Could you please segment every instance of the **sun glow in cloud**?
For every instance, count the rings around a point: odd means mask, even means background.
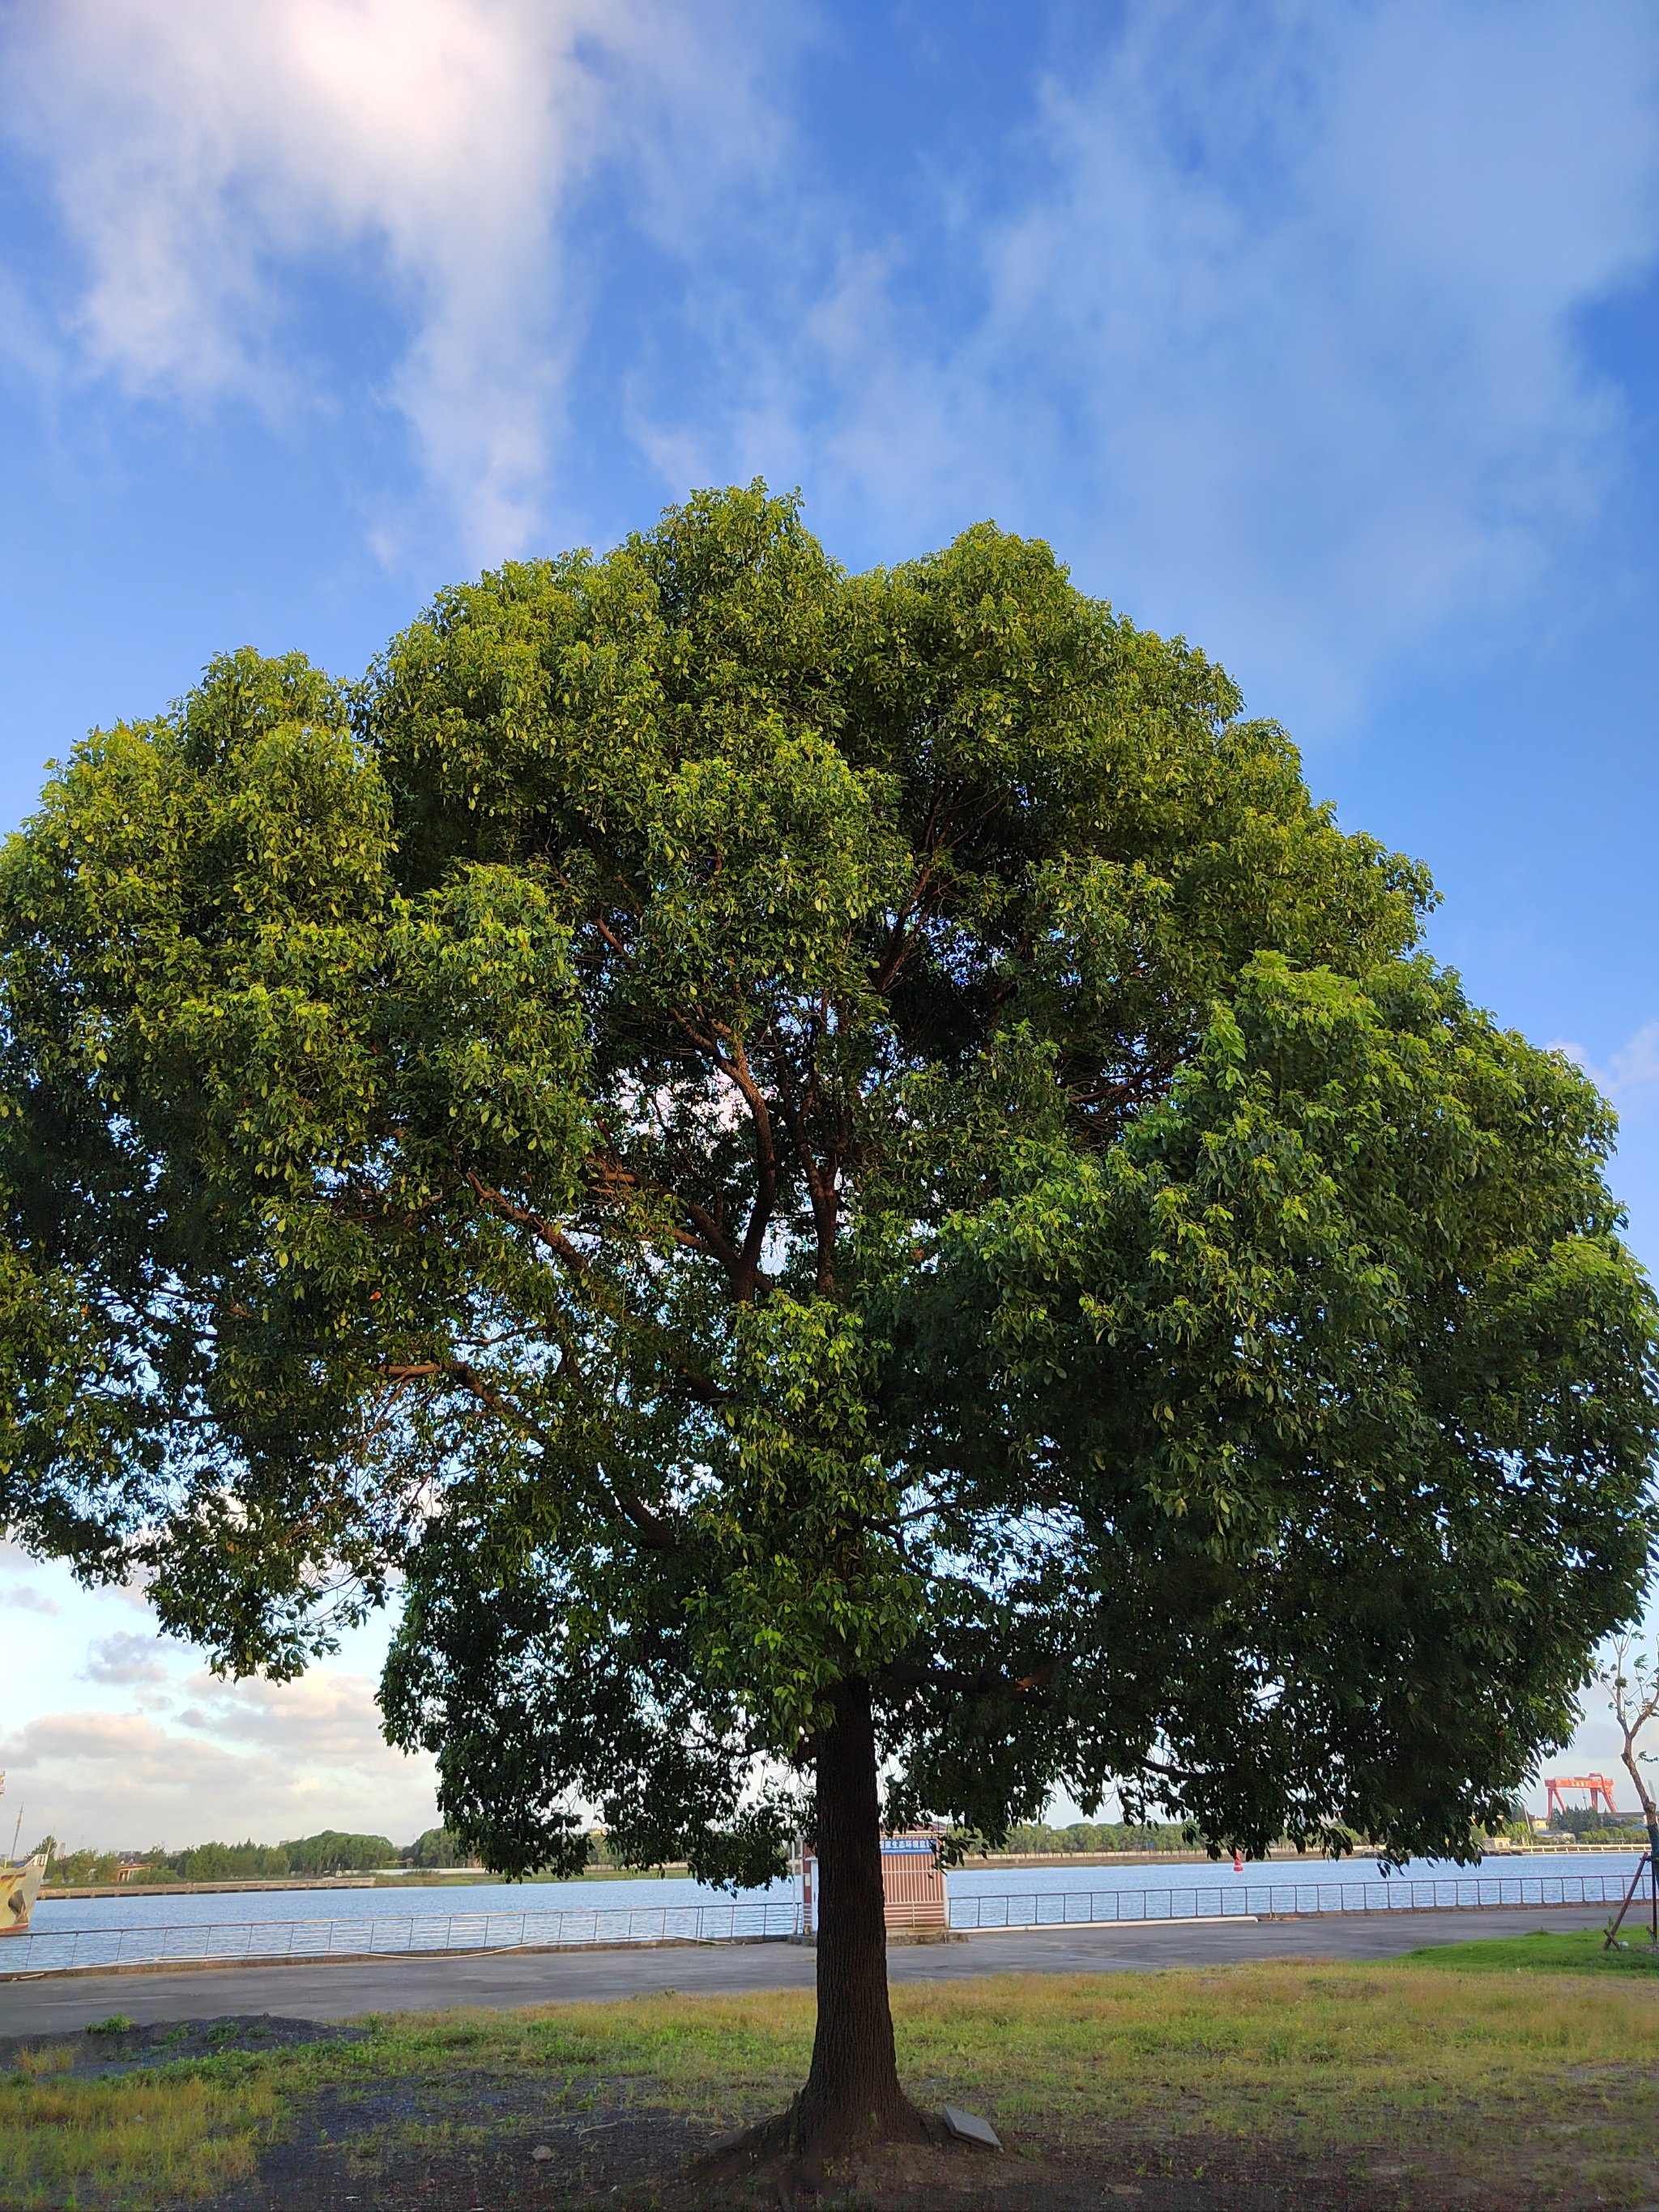
[[[330,260],[406,319],[410,332],[386,394],[410,425],[428,478],[455,509],[475,559],[519,551],[532,526],[559,427],[567,367],[583,331],[583,285],[570,271],[568,218],[596,162],[672,138],[688,106],[719,126],[726,107],[707,98],[711,66],[729,98],[742,98],[742,68],[725,56],[722,11],[708,14],[697,42],[666,0],[58,0],[22,9],[9,40],[13,129],[50,179],[85,279],[68,316],[84,363],[143,392],[200,403],[232,393],[304,416],[313,376],[331,383],[342,364],[298,360],[283,312],[297,270]]]
[[[817,520],[854,551],[909,550],[988,512],[1061,543],[1087,582],[1237,660],[1280,712],[1342,720],[1389,665],[1470,614],[1501,613],[1561,580],[1618,468],[1620,397],[1586,366],[1578,319],[1650,265],[1659,249],[1659,33],[1636,0],[1563,10],[1542,0],[1389,0],[1383,5],[1130,0],[1060,61],[1038,24],[997,143],[929,138],[928,101],[947,96],[948,52],[913,65],[914,130],[850,159],[815,99],[826,51],[855,33],[790,0],[684,9],[650,0],[26,0],[9,37],[9,125],[58,205],[77,276],[55,304],[82,369],[196,409],[251,396],[299,438],[316,412],[363,407],[405,422],[427,488],[453,514],[469,562],[556,543],[612,460],[676,497],[693,481],[801,481]],[[391,335],[378,355],[349,313],[297,319],[296,298],[319,270]],[[871,67],[896,68],[904,21],[873,40]]]

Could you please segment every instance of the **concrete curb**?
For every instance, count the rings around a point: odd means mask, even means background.
[[[281,1954],[89,1964],[79,1966],[27,1968],[0,1972],[0,1983],[60,1982],[88,1977],[314,1967],[353,1964],[394,1964],[404,1960],[501,1959],[518,1955],[556,1956],[598,1952],[652,1952],[683,1949],[723,1951],[763,1944],[782,1944],[795,1940],[782,1935],[704,1939],[667,1937],[651,1940],[577,1942],[553,1945],[506,1945],[458,1948],[384,1950],[354,1953]]]

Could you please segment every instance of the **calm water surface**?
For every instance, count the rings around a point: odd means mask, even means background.
[[[32,1923],[38,1934],[65,1934],[74,1930],[255,1923],[551,1912],[571,1910],[586,1912],[729,1903],[729,1895],[683,1877],[641,1877],[613,1881],[515,1884],[481,1882],[443,1887],[299,1889],[165,1896],[133,1893],[111,1899],[41,1899]],[[1338,1863],[1310,1858],[1249,1863],[1236,1875],[1230,1862],[1097,1866],[968,1867],[950,1872],[946,1882],[951,1897],[1018,1896],[1066,1891],[1158,1892],[1263,1884],[1356,1883],[1378,1879],[1376,1860],[1351,1859]],[[1414,1860],[1403,1870],[1404,1877],[1534,1876],[1597,1872],[1628,1881],[1641,1853],[1631,1851],[1493,1856],[1477,1869],[1460,1869],[1448,1863]],[[743,1900],[790,1899],[799,1893],[796,1882],[739,1892]]]

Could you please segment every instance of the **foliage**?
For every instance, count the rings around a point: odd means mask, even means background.
[[[241,1879],[282,1879],[292,1870],[289,1852],[283,1847],[258,1846],[250,1840],[236,1845],[210,1841],[170,1856],[170,1868],[182,1881],[212,1882]]]
[[[425,1869],[441,1869],[459,1867],[472,1863],[465,1847],[447,1827],[441,1826],[424,1831],[401,1856],[411,1866]]]
[[[1604,1842],[1628,1840],[1645,1844],[1645,1832],[1638,1820],[1610,1816],[1600,1810],[1584,1808],[1565,1808],[1552,1814],[1547,1823],[1550,1832],[1570,1835],[1577,1839]]]
[[[114,1882],[123,1864],[130,1883],[160,1881],[220,1882],[243,1880],[279,1880],[293,1875],[320,1875],[376,1869],[407,1860],[416,1864],[456,1863],[455,1860],[422,1859],[413,1856],[424,1845],[435,1850],[443,1832],[433,1829],[407,1850],[400,1850],[384,1837],[331,1831],[275,1845],[208,1841],[176,1852],[152,1849],[139,1863],[118,1853],[85,1850],[52,1856],[49,1879],[56,1887],[102,1885]]]
[[[1150,1824],[1075,1822],[1059,1828],[1039,1822],[1023,1822],[1010,1827],[1004,1847],[1008,1852],[1028,1855],[1067,1855],[1130,1851],[1141,1852],[1176,1851],[1191,1848],[1194,1839],[1182,1825],[1165,1823]]]
[[[0,1248],[0,1518],[96,1577],[143,1572],[169,1630],[205,1641],[225,1668],[291,1673],[365,1608],[401,1593],[384,1705],[393,1738],[436,1751],[447,1825],[504,1871],[580,1865],[597,1808],[617,1857],[738,1881],[775,1873],[846,1685],[868,1689],[895,1822],[931,1811],[994,1838],[1064,1788],[1259,1851],[1272,1839],[1464,1854],[1571,1721],[1590,1646],[1637,1607],[1650,1543],[1654,1310],[1602,1180],[1612,1117],[1577,1069],[1496,1026],[1418,946],[1426,876],[1310,803],[1291,747],[1210,662],[1078,593],[1045,547],[980,526],[935,556],[858,577],[834,567],[786,502],[756,491],[699,497],[610,554],[515,565],[441,595],[351,692],[294,657],[228,656],[172,712],[79,744],[0,867],[0,1169],[9,1238]]]
[[[79,1887],[113,1883],[121,1861],[116,1854],[82,1849],[70,1852],[53,1852],[49,1860],[45,1882],[51,1887]]]
[[[281,1846],[291,1873],[317,1875],[370,1871],[398,1863],[404,1856],[386,1837],[325,1830],[311,1837],[289,1840]]]

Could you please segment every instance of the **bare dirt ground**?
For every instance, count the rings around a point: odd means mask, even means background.
[[[890,2148],[816,2175],[773,2161],[750,2171],[715,2127],[671,2109],[606,2101],[615,2085],[577,2077],[566,2081],[556,2111],[542,2086],[488,2070],[456,2069],[443,2082],[377,2080],[313,2092],[260,2156],[255,2174],[223,2193],[191,2198],[181,2212],[774,2212],[774,2208],[879,2208],[879,2212],[1403,2212],[1394,2175],[1187,2137],[1175,2148],[1147,2139],[1088,2145],[1053,2142],[1030,2130],[998,2154],[952,2142],[939,2124],[933,2144]],[[364,2031],[259,2014],[138,2026],[118,2034],[30,2040],[34,2053],[60,2045],[70,2062],[60,2079],[112,2079],[181,2061],[361,2039]],[[21,2040],[0,2039],[0,2072],[13,2062]]]
[[[1408,2201],[1391,2177],[1188,2139],[1175,2156],[1148,2142],[1082,2151],[1027,2136],[996,2154],[958,2144],[891,2148],[815,2177],[772,2163],[745,2177],[702,2174],[714,2131],[671,2111],[596,2105],[580,2116],[531,2118],[481,2081],[455,2085],[473,2116],[489,2112],[489,2141],[420,2148],[404,2141],[377,2151],[373,2172],[362,2164],[365,2131],[407,2130],[434,2117],[386,2086],[352,2103],[331,2094],[310,2110],[301,2129],[264,2156],[255,2178],[227,2194],[197,2202],[191,2212],[497,2212],[496,2208],[538,2208],[539,2212],[772,2212],[772,2208],[869,2208],[871,2212],[1093,2212],[1114,2205],[1127,2212],[1401,2212]]]

